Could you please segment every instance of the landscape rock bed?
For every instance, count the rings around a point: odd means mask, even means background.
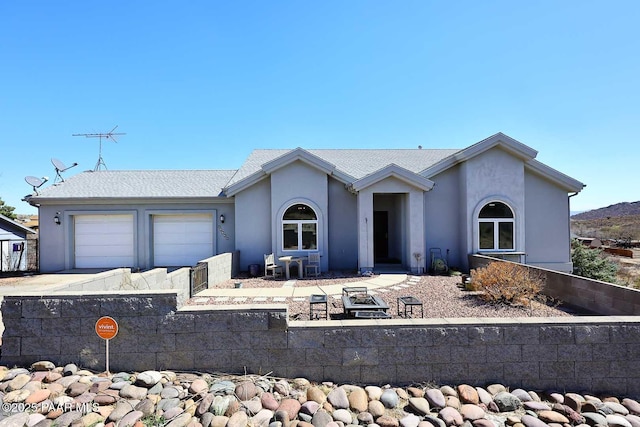
[[[502,384],[442,386],[421,383],[403,387],[354,384],[312,383],[303,378],[286,379],[254,375],[233,376],[219,374],[148,371],[137,373],[96,374],[71,364],[58,368],[50,362],[41,361],[32,365],[30,369],[0,367],[0,427],[14,426],[59,427],[71,426],[98,427],[152,426],[229,427],[339,427],[361,425],[371,427],[548,427],[640,427],[640,402],[629,397],[599,396],[562,391],[534,391],[521,388],[510,390]]]
[[[456,276],[425,276],[409,276],[406,281],[397,285],[375,289],[369,292],[379,296],[390,306],[389,313],[394,318],[401,318],[397,312],[397,298],[403,296],[414,296],[423,303],[425,318],[460,318],[464,317],[485,318],[542,317],[567,317],[576,313],[567,311],[556,300],[545,304],[535,301],[529,306],[492,305],[481,300],[475,292],[466,291],[461,285],[461,278]],[[289,310],[289,317],[293,320],[309,320],[309,299],[288,297],[283,301],[268,298],[226,297],[197,297],[187,301],[188,305],[212,304],[216,305],[272,303],[276,302],[287,303]],[[339,277],[328,276],[320,279],[310,279],[296,280],[292,287],[314,287],[341,284],[352,287],[367,278],[347,275]],[[234,283],[241,282],[244,288],[266,288],[283,287],[285,280],[269,280],[262,278],[246,278],[227,281],[215,286],[221,288],[234,288]],[[328,296],[328,306],[330,318],[337,319],[344,318],[340,294]]]

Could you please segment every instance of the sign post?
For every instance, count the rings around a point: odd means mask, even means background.
[[[117,335],[118,331],[118,325],[116,321],[112,318],[108,316],[103,316],[96,321],[95,328],[96,334],[101,338],[106,341],[106,369],[107,375],[109,372],[109,341]]]

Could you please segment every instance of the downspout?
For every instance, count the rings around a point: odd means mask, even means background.
[[[570,249],[570,260],[572,269],[571,273],[573,273],[573,264],[571,258],[571,224],[570,220],[571,216],[570,214],[568,217],[568,225]],[[568,197],[568,201],[569,215],[570,213],[570,198],[574,197],[575,196],[579,193],[579,191],[575,191],[574,193],[569,195]]]

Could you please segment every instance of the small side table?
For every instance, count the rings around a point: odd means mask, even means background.
[[[317,312],[317,318],[320,319],[320,313],[324,312],[324,318],[328,320],[328,309],[327,294],[313,294],[309,296],[310,312],[310,320],[313,320],[314,316],[312,315]],[[319,305],[321,307],[315,307]]]
[[[424,318],[423,304],[420,300],[415,297],[411,296],[397,297],[397,308],[398,316],[400,316],[400,308],[402,304],[404,311],[404,318],[407,318],[409,313],[413,318],[413,309],[415,306],[419,306],[421,311],[421,318]]]

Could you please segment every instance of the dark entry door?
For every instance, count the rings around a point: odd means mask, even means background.
[[[389,257],[389,238],[388,231],[389,227],[388,220],[388,211],[374,211],[374,258],[376,263],[384,263]]]

